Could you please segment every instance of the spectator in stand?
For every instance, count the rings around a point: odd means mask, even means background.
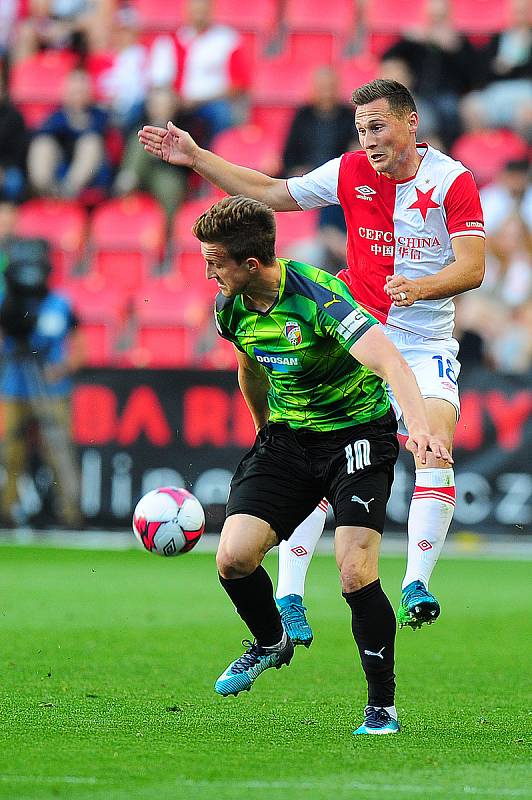
[[[96,96],[102,100],[110,111],[110,122],[126,134],[138,126],[142,114],[148,81],[148,50],[139,40],[140,21],[134,8],[126,6],[118,10],[114,16],[109,49],[90,55],[86,66],[93,79]]]
[[[336,70],[329,66],[319,66],[314,73],[310,101],[297,110],[288,133],[283,155],[283,172],[289,175],[301,175],[353,148],[355,144],[353,125],[353,110],[341,99],[339,80]],[[320,210],[318,229],[315,239],[297,242],[283,252],[296,259],[314,264],[335,274],[345,263],[346,229],[344,216],[340,207],[328,207]]]
[[[478,56],[467,38],[456,31],[451,22],[449,0],[426,0],[426,24],[422,29],[409,31],[383,55],[387,58],[391,56],[398,57],[406,62],[415,78],[415,88],[416,98],[422,98],[436,107],[439,118],[439,127],[448,149],[461,130],[461,126],[458,106],[459,98],[478,84]]]
[[[505,221],[514,211],[519,214],[529,231],[532,231],[532,184],[530,180],[529,163],[527,159],[508,161],[494,181],[483,188],[480,193],[484,215],[486,233],[489,235],[500,228]]]
[[[172,85],[182,97],[185,110],[198,114],[207,126],[210,139],[223,130],[236,124],[242,119],[242,101],[249,86],[250,80],[249,68],[241,37],[234,29],[213,22],[213,0],[188,0],[186,7],[188,23],[178,29],[174,37],[160,37],[155,40],[152,50],[150,71],[152,83],[157,86]]]
[[[532,137],[532,32],[529,0],[514,0],[513,7],[512,24],[505,30],[494,35],[481,55],[485,60],[484,72],[485,76],[484,84],[489,84],[480,91],[475,91],[465,97],[461,105],[461,111],[465,126],[469,130],[475,130],[487,127],[506,127],[513,128],[530,141]]]
[[[394,80],[406,86],[413,95],[419,113],[420,123],[417,133],[417,140],[429,143],[438,149],[444,149],[440,134],[441,127],[438,112],[432,98],[419,96],[414,90],[415,78],[408,61],[404,57],[388,53],[382,57],[379,70],[379,77],[388,80]]]
[[[20,11],[20,4],[19,0],[3,0],[0,3],[0,57],[4,58],[9,52],[13,43],[16,22]]]
[[[353,109],[344,102],[340,95],[339,77],[335,69],[329,66],[321,66],[314,71],[310,102],[297,109],[288,134],[283,155],[283,173],[289,175],[300,175],[313,169],[331,158],[335,157],[350,149],[354,142],[353,121]]]
[[[92,101],[90,78],[85,70],[75,69],[70,73],[65,82],[63,105],[47,118],[30,144],[28,156],[28,177],[33,190],[40,195],[52,195],[67,198],[77,198],[88,187],[104,190],[108,183],[110,175],[106,160],[104,139],[108,117],[107,112],[95,106]]]
[[[3,73],[0,69],[0,199],[17,202],[22,199],[25,187],[26,177],[26,160],[28,145],[28,134],[23,117],[8,96],[6,83]]]
[[[140,143],[136,131],[128,138],[125,153],[113,187],[115,194],[122,195],[138,190],[149,192],[158,200],[165,209],[169,225],[173,219],[176,210],[186,196],[190,171],[186,168],[177,169],[163,161],[154,161]],[[194,115],[182,110],[179,99],[170,87],[152,88],[147,95],[142,124],[161,126],[170,118],[175,124],[188,130],[194,129],[201,140],[205,139],[204,127]]]
[[[84,55],[90,50],[99,49],[102,39],[109,28],[116,0],[28,0],[28,14],[18,26],[14,48],[14,59],[22,60],[44,49],[69,49]]]

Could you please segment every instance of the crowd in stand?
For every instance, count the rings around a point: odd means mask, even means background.
[[[76,246],[65,245],[65,231],[52,242],[62,257],[55,260],[56,283],[71,293],[89,337],[99,328],[108,333],[105,347],[88,352],[90,364],[231,366],[231,353],[215,339],[210,320],[212,293],[205,290],[201,260],[186,231],[196,214],[213,200],[212,190],[183,169],[176,169],[145,154],[135,133],[144,124],[164,125],[168,119],[191,132],[197,141],[241,163],[279,175],[300,174],[357,145],[349,91],[373,77],[395,78],[411,88],[420,112],[420,137],[464,162],[480,184],[486,223],[488,261],[482,289],[457,299],[457,325],[464,362],[481,360],[504,373],[521,373],[530,368],[532,357],[532,189],[528,159],[532,140],[532,26],[528,0],[493,0],[493,29],[458,23],[449,0],[427,0],[422,17],[379,28],[376,10],[389,8],[383,0],[347,0],[333,4],[345,11],[345,22],[312,20],[312,2],[299,22],[295,0],[265,0],[255,3],[255,17],[244,1],[186,0],[121,3],[117,0],[4,0],[0,5],[0,49],[3,67],[0,82],[0,237],[16,233],[43,234],[31,221],[45,206],[27,206],[42,198],[62,209],[76,205],[84,218]],[[345,225],[340,208],[327,208],[301,225],[291,213],[283,223],[283,253],[335,272],[344,265]],[[137,281],[130,279],[118,316],[112,268],[108,276],[98,255],[104,249],[128,252],[125,244],[97,241],[103,209],[113,210],[132,228],[144,208],[152,226],[135,232],[142,263]],[[160,326],[163,336],[182,328],[182,337],[171,352],[159,344],[165,339],[141,335]],[[160,315],[139,310],[139,297],[160,309]],[[86,298],[92,291],[102,298],[95,311]],[[48,91],[42,82],[49,73],[53,78]],[[107,319],[103,298],[110,300]]]

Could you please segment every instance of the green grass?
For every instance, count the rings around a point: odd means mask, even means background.
[[[68,551],[3,547],[0,551],[1,643],[0,798],[23,800],[61,797],[70,800],[230,800],[253,797],[259,800],[350,800],[354,798],[411,800],[453,800],[457,798],[532,798],[528,733],[532,726],[527,680],[530,676],[530,566],[527,562],[442,560],[432,585],[444,608],[441,620],[430,629],[398,632],[398,707],[404,731],[395,737],[352,737],[351,730],[361,717],[365,691],[350,632],[348,609],[340,596],[333,558],[316,556],[309,575],[307,601],[317,639],[309,651],[299,648],[290,668],[265,672],[249,694],[223,699],[213,694],[213,680],[239,652],[245,630],[217,582],[213,555],[191,554],[176,560],[160,559],[141,552]],[[382,579],[395,605],[404,561],[383,559]],[[275,571],[273,556],[266,564]]]

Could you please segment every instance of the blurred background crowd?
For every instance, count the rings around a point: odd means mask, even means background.
[[[145,123],[164,125],[169,118],[192,133],[197,141],[231,160],[280,176],[302,173],[357,145],[349,96],[355,87],[378,76],[400,80],[413,91],[421,117],[419,137],[462,161],[473,172],[481,190],[487,230],[487,274],[482,288],[457,300],[457,329],[463,362],[482,362],[504,373],[524,373],[530,368],[532,349],[532,193],[529,164],[532,135],[532,7],[527,0],[335,0],[324,7],[323,0],[133,0],[0,0],[0,244],[19,236],[44,237],[51,243],[51,287],[70,298],[85,341],[86,363],[95,366],[232,368],[232,349],[216,337],[210,317],[214,287],[207,284],[190,224],[217,195],[194,175],[151,158],[139,146],[135,131]],[[345,225],[340,208],[277,215],[279,254],[309,261],[334,272],[344,265]]]

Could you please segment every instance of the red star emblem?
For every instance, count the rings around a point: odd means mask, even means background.
[[[412,209],[418,209],[422,215],[423,221],[426,221],[427,212],[431,208],[440,208],[439,204],[433,201],[431,196],[436,187],[434,186],[426,192],[421,191],[418,187],[416,187],[417,201],[407,208]]]

